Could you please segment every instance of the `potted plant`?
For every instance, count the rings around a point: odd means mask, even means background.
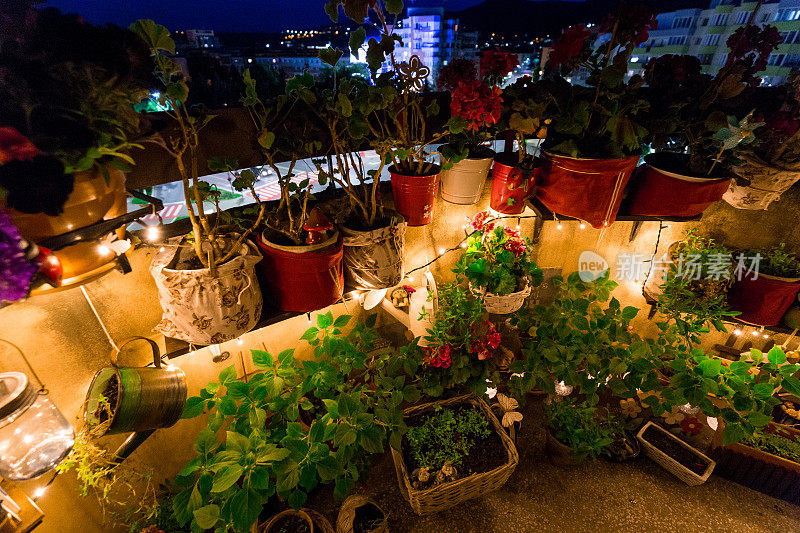
[[[467,246],[456,268],[457,272],[469,280],[472,290],[480,296],[487,311],[496,314],[509,314],[519,310],[533,287],[538,286],[543,281],[543,274],[532,259],[531,245],[529,241],[519,235],[519,231],[500,225],[485,211],[474,216],[467,227],[471,232],[466,242]]]
[[[787,83],[779,87],[780,96],[771,102],[771,107],[765,101],[756,110],[756,119],[765,125],[754,130],[755,142],[738,154],[739,163],[733,167],[733,171],[742,178],[749,181],[749,185],[732,182],[729,190],[725,192],[723,199],[734,207],[741,209],[766,209],[795,183],[800,179],[800,103],[797,96],[800,83],[800,77],[796,73],[791,75]]]
[[[401,492],[417,515],[424,515],[444,510],[470,499],[484,495],[503,486],[515,469],[519,459],[517,451],[512,441],[484,401],[472,395],[467,395],[411,407],[404,412],[409,429],[400,449],[391,448]]]
[[[443,68],[439,80],[439,86],[451,92],[451,117],[447,125],[447,142],[439,148],[443,171],[441,177],[443,199],[452,203],[470,205],[478,202],[483,191],[483,186],[495,153],[482,143],[494,137],[490,129],[498,122],[502,111],[502,91],[497,83],[517,66],[518,62],[516,55],[507,52],[490,50],[485,52],[481,60],[481,75],[479,80],[472,61],[462,59],[455,59]],[[472,67],[471,71],[463,66],[464,62]]]
[[[374,134],[375,125],[371,114],[385,112],[395,98],[394,89],[371,86],[364,80],[355,78],[338,83],[333,90],[318,91],[314,101],[320,102],[312,107],[327,133],[326,137],[335,168],[320,172],[320,179],[329,179],[337,185],[346,198],[346,208],[332,214],[343,233],[343,264],[345,279],[348,285],[362,289],[381,289],[396,286],[404,276],[405,258],[404,254],[406,221],[402,214],[385,206],[381,198],[380,177],[388,160],[381,155],[377,169],[367,171],[361,154],[369,133]],[[335,55],[331,61],[335,64],[339,57]]]
[[[323,172],[313,158],[321,153],[320,129],[305,103],[313,94],[303,84],[303,77],[296,77],[287,83],[287,93],[266,104],[259,99],[255,81],[246,70],[244,75],[245,93],[243,100],[255,126],[258,142],[265,159],[264,168],[269,168],[276,177],[281,193],[278,206],[262,217],[263,231],[255,236],[255,242],[265,259],[260,264],[267,287],[277,308],[284,311],[307,312],[326,307],[342,298],[344,290],[342,263],[343,250],[339,233],[328,218],[318,209],[313,207],[315,198],[311,191],[311,174],[317,174],[320,185],[327,184],[327,174]],[[228,172],[233,172],[238,165],[230,163],[223,165]],[[251,216],[259,214],[259,207],[249,209]],[[277,163],[289,163],[285,172]]]
[[[795,302],[800,286],[800,260],[793,254],[788,253],[785,249],[785,243],[781,243],[773,248],[756,252],[743,253],[744,256],[759,257],[758,270],[751,274],[745,273],[736,279],[728,295],[728,300],[732,309],[740,312],[738,319],[748,323],[765,326],[777,325],[791,305]]]
[[[399,15],[403,10],[403,1],[380,3],[375,2],[355,3],[342,0],[334,0],[326,4],[326,11],[334,22],[338,21],[338,6],[343,5],[345,15],[359,26],[351,35],[349,44],[352,50],[360,48],[366,40],[365,19],[374,11],[380,38],[371,37],[367,42],[366,58],[374,83],[370,90],[381,103],[366,115],[362,128],[366,128],[372,133],[375,150],[388,167],[391,178],[395,209],[404,216],[409,226],[427,225],[432,220],[438,189],[440,166],[434,163],[427,147],[443,137],[443,133],[428,128],[427,119],[439,114],[439,105],[435,100],[427,102],[421,91],[431,70],[414,54],[406,61],[399,61],[394,55],[395,42],[401,40],[387,21],[389,15]],[[378,76],[378,71],[386,61],[386,70]]]
[[[302,533],[314,533],[315,529],[314,524],[310,516],[303,510],[288,509],[279,513],[273,517],[263,526],[257,530],[261,533],[287,533],[291,532]]]
[[[597,408],[586,404],[576,404],[568,399],[551,398],[546,410],[546,450],[552,462],[560,466],[567,466],[579,464],[587,457],[594,459],[605,452],[613,442],[613,430],[611,424],[606,420],[601,419]]]
[[[504,151],[495,157],[492,169],[492,186],[490,206],[493,210],[503,214],[511,215],[523,213],[525,207],[525,201],[534,191],[536,173],[541,163],[539,156],[541,143],[547,136],[548,126],[552,121],[546,114],[553,100],[552,96],[542,83],[537,83],[525,76],[503,90],[503,108],[501,117],[502,129],[506,129],[506,135]],[[536,145],[530,154],[528,148],[528,139],[535,139]],[[518,148],[517,153],[513,151],[514,137]]]
[[[181,177],[185,203],[192,229],[190,237],[182,239],[189,246],[167,247],[153,259],[150,269],[158,290],[164,318],[155,328],[166,335],[199,345],[217,344],[237,337],[253,328],[260,318],[262,299],[255,276],[255,265],[262,259],[253,245],[249,244],[248,237],[261,224],[267,208],[260,200],[254,188],[256,177],[250,168],[238,173],[232,181],[234,189],[249,192],[257,202],[258,212],[255,221],[240,233],[220,224],[221,216],[212,217],[204,205],[209,201],[219,213],[219,192],[198,176],[198,160],[199,132],[214,116],[200,114],[186,106],[188,87],[183,77],[181,66],[171,57],[175,44],[167,29],[149,20],[138,20],[130,27],[149,46],[155,66],[155,75],[163,86],[159,102],[166,108],[165,113],[173,122],[175,130],[167,139],[161,138],[161,144],[174,159]]]
[[[719,438],[714,440],[711,455],[717,462],[715,474],[771,496],[783,499],[795,504],[800,504],[800,436],[800,429],[771,422],[766,426],[740,442],[723,446]]]
[[[747,25],[736,30],[726,41],[731,50],[725,65],[714,76],[702,72],[699,59],[695,57],[666,55],[653,60],[647,66],[645,76],[648,83],[648,98],[651,103],[651,141],[657,152],[646,157],[647,165],[631,186],[630,214],[661,216],[696,216],[712,203],[720,199],[731,184],[730,166],[734,149],[740,144],[749,144],[755,139],[752,131],[760,126],[749,115],[741,121],[729,116],[737,98],[747,89],[757,86],[761,81],[754,74],[765,68],[770,53],[780,42],[778,30],[771,26],[760,27]]]
[[[174,481],[181,490],[175,497],[174,513],[179,525],[206,529],[221,528],[246,533],[257,520],[267,498],[275,494],[295,509],[302,509],[309,492],[321,484],[333,484],[335,498],[344,499],[369,465],[369,454],[384,454],[387,441],[398,448],[406,428],[400,403],[418,401],[420,391],[403,373],[404,365],[412,376],[416,370],[415,361],[391,350],[374,350],[376,314],[363,322],[353,323],[349,315],[335,317],[329,312],[317,315],[315,323],[301,337],[313,347],[314,359],[301,361],[295,359],[293,347],[274,356],[266,351],[252,350],[252,359],[257,371],[245,381],[237,380],[234,366],[222,370],[217,381],[210,383],[188,401],[183,417],[192,418],[208,412],[207,425],[198,435],[194,447],[198,456],[185,465]],[[217,433],[223,426],[228,430],[218,439]]]
[[[363,495],[355,494],[350,496],[344,501],[337,517],[336,530],[337,533],[388,533],[387,515],[375,501]]]
[[[648,39],[648,29],[656,27],[656,19],[644,4],[625,4],[606,17],[600,27],[600,34],[609,34],[609,38],[595,49],[590,46],[590,31],[584,26],[569,27],[554,44],[549,64],[551,68],[559,68],[562,75],[547,81],[554,100],[552,123],[543,146],[543,164],[537,177],[537,197],[553,212],[587,221],[595,228],[602,228],[614,222],[627,183],[641,156],[646,130],[642,122],[649,104],[640,91],[645,79],[636,74],[625,82],[630,57],[635,48]],[[571,84],[565,77],[578,68],[587,69],[586,86]]]
[[[142,42],[131,32],[114,26],[102,27],[87,24],[75,15],[63,15],[56,9],[34,10],[31,2],[23,2],[15,13],[24,19],[12,22],[20,31],[9,38],[9,43],[1,43],[0,69],[5,73],[0,80],[0,113],[3,117],[3,126],[0,130],[0,196],[22,236],[35,243],[124,214],[126,210],[125,174],[133,163],[130,151],[141,146],[132,141],[139,134],[140,116],[131,107],[147,95],[147,52]],[[108,264],[117,257],[94,241],[84,241],[54,251],[62,266],[64,279],[69,286],[109,270]],[[114,228],[117,237],[122,238],[125,230]]]
[[[650,421],[642,427],[637,436],[647,456],[690,486],[703,484],[708,478],[714,469],[716,463],[704,454],[695,449],[676,436]]]

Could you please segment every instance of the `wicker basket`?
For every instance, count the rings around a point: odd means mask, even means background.
[[[305,509],[301,510],[287,509],[275,515],[265,524],[260,526],[257,530],[260,533],[274,533],[274,528],[280,520],[287,516],[297,516],[307,524],[311,532],[314,533],[317,531],[312,520],[311,516],[307,513]]]
[[[376,527],[370,530],[370,533],[388,533],[389,529],[385,519],[386,514],[375,501],[362,495],[355,494],[347,497],[343,503],[338,515],[336,525],[336,533],[354,533],[353,526],[357,509],[366,505],[373,505],[384,515],[384,521]]]
[[[637,434],[637,438],[648,457],[670,472],[688,485],[693,486],[702,484],[708,479],[715,467],[716,463],[706,455],[700,452],[674,435],[652,422],[647,422]],[[646,440],[643,435],[649,427],[653,427],[703,459],[710,463],[702,475],[698,475],[693,472],[657,448]]]
[[[436,406],[447,407],[470,404],[482,411],[499,436],[508,454],[507,463],[488,472],[473,474],[469,476],[422,490],[417,490],[412,487],[409,474],[406,468],[402,453],[392,448],[392,454],[401,493],[418,515],[425,515],[448,509],[470,499],[482,496],[503,486],[514,471],[519,461],[519,456],[513,442],[485,402],[473,395],[465,395],[449,399],[423,404],[406,409],[405,416],[407,418],[433,410]]]
[[[527,279],[525,279],[525,285],[522,290],[505,295],[497,295],[486,292],[486,288],[475,288],[470,283],[470,288],[475,295],[482,298],[484,306],[489,313],[501,315],[511,314],[519,310],[523,305],[525,300],[531,293],[531,287]]]

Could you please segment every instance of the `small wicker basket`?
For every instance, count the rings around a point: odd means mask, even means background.
[[[370,533],[388,533],[389,531],[385,513],[375,501],[362,495],[356,494],[347,497],[343,503],[338,515],[336,525],[336,533],[354,533],[354,524],[356,516],[356,511],[363,506],[371,505],[378,509],[385,519],[370,531]]]
[[[501,315],[514,313],[520,309],[524,303],[525,299],[531,294],[531,287],[526,277],[524,287],[519,291],[505,295],[496,295],[492,293],[488,293],[485,288],[476,288],[470,284],[470,288],[475,295],[482,298],[484,306],[489,313]]]
[[[502,487],[514,471],[519,461],[519,455],[513,442],[485,402],[475,396],[470,394],[411,407],[405,410],[405,419],[410,417],[434,410],[436,406],[447,407],[465,404],[470,404],[483,412],[500,438],[508,455],[508,461],[503,465],[488,472],[479,473],[422,490],[412,488],[410,477],[405,465],[402,453],[392,448],[392,455],[401,493],[417,515],[426,515],[448,509],[470,499],[482,496]]]
[[[693,486],[703,484],[710,476],[715,467],[716,463],[711,459],[671,433],[665,430],[651,421],[644,425],[640,430],[636,436],[645,452],[648,457],[670,472],[688,485]],[[643,436],[649,427],[654,428],[675,441],[709,463],[706,469],[702,475],[698,475],[647,441]]]

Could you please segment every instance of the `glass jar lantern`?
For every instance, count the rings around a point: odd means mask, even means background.
[[[25,374],[18,372],[0,373],[0,477],[10,480],[26,480],[36,477],[53,469],[67,456],[74,444],[74,429],[54,404],[47,397],[35,388]]]

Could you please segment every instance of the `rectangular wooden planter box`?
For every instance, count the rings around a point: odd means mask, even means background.
[[[478,497],[498,489],[504,485],[517,466],[519,458],[515,445],[489,407],[484,401],[473,395],[465,395],[449,399],[423,404],[407,408],[403,417],[407,418],[431,411],[437,406],[450,407],[466,404],[471,404],[482,411],[495,431],[499,435],[508,455],[508,461],[503,465],[488,472],[475,474],[423,490],[417,490],[412,487],[409,473],[406,468],[402,453],[392,448],[392,453],[399,486],[402,495],[410,504],[416,514],[424,515],[448,509],[470,499]]]
[[[717,462],[716,474],[722,477],[773,497],[781,499],[800,506],[800,463],[795,462],[749,446],[739,443],[723,446],[716,440],[712,455]],[[800,439],[800,430],[787,426],[771,422],[768,431],[775,432],[776,430],[795,435]]]
[[[710,476],[715,467],[715,461],[697,450],[679,438],[652,422],[648,422],[641,429],[637,435],[637,439],[641,444],[647,456],[654,461],[690,486],[699,485],[705,482]],[[702,475],[698,475],[675,460],[654,446],[643,437],[646,430],[651,426],[676,442],[683,447],[688,449],[697,456],[709,462],[708,466]]]

